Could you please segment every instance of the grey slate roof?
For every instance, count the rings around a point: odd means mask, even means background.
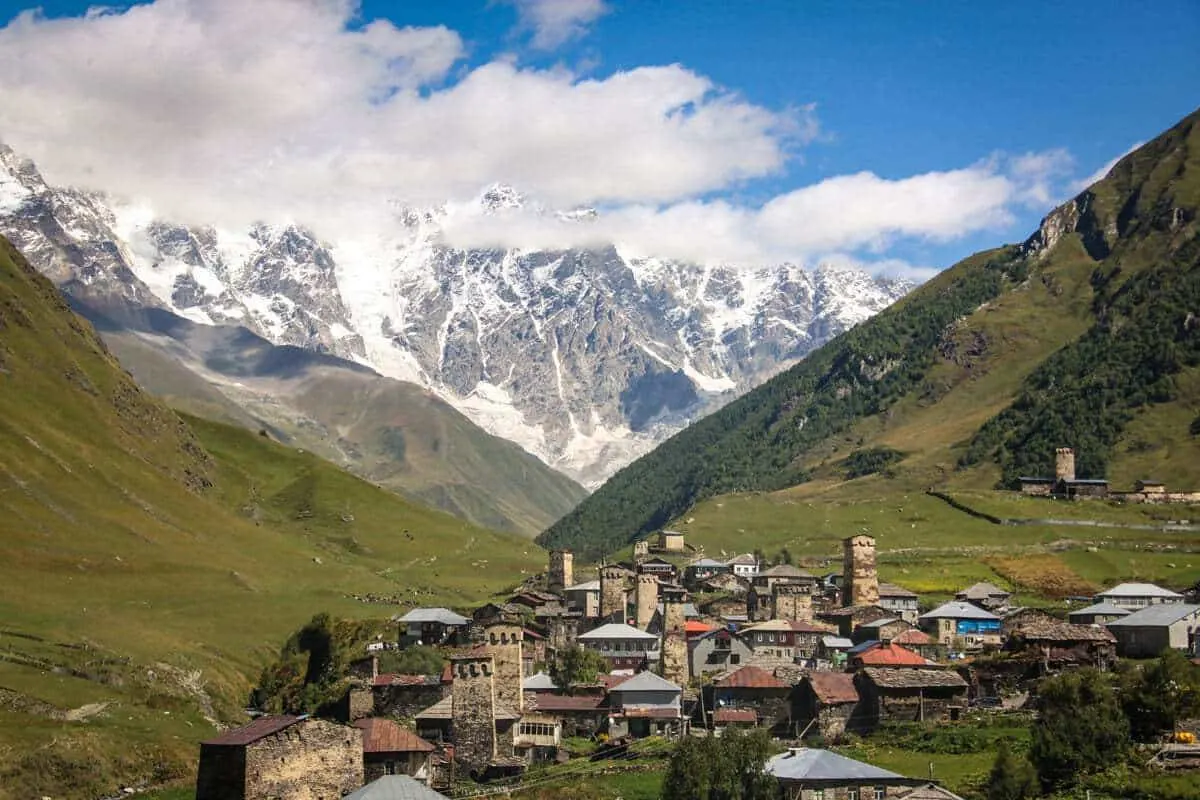
[[[1194,605],[1178,603],[1155,604],[1117,620],[1107,623],[1105,627],[1129,627],[1162,626],[1170,625],[1200,611],[1200,605]]]
[[[1150,583],[1123,583],[1095,595],[1097,600],[1105,598],[1145,597],[1182,598],[1180,594]]]
[[[522,680],[522,689],[525,691],[552,691],[559,688],[552,679],[546,672],[539,672],[531,676]]]
[[[641,630],[631,625],[620,623],[608,623],[586,633],[580,635],[576,638],[581,641],[592,641],[610,639],[625,639],[652,640],[657,641],[659,637]]]
[[[1070,611],[1067,617],[1080,616],[1110,615],[1119,616],[1126,616],[1132,613],[1130,610],[1116,605],[1109,602],[1099,602],[1081,609]]]
[[[853,641],[847,638],[834,636],[824,636],[821,643],[828,649],[848,649],[853,647]]]
[[[345,796],[342,800],[448,800],[445,796],[429,788],[422,783],[407,775],[386,775]]]
[[[765,771],[780,780],[803,781],[888,781],[903,780],[903,776],[823,749],[793,748],[769,759],[765,766]]]
[[[620,693],[632,691],[669,691],[682,692],[681,687],[651,672],[642,672],[629,679],[617,685],[610,691]]]
[[[940,618],[959,619],[992,620],[1000,620],[999,616],[966,602],[960,601],[950,601],[931,611],[921,615],[919,619],[936,619]]]
[[[435,607],[433,608],[415,608],[394,620],[398,622],[409,623],[440,623],[444,625],[459,626],[470,624],[470,620],[444,607]]]

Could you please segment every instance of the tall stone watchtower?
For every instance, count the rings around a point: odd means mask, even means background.
[[[635,624],[640,629],[645,630],[650,623],[657,608],[659,592],[659,581],[656,576],[642,573],[637,575],[635,604],[636,608],[636,615]]]
[[[522,684],[523,662],[522,658],[523,630],[520,625],[505,622],[487,626],[484,630],[484,639],[483,650],[492,657],[494,665],[494,697],[497,705],[518,712],[523,711],[523,701]]]
[[[660,587],[660,592],[663,603],[663,623],[661,653],[661,671],[664,678],[681,686],[686,686],[689,676],[685,623],[685,604],[687,600],[687,593],[682,587],[669,585]]]
[[[856,606],[877,604],[879,600],[878,578],[877,574],[875,541],[872,537],[861,534],[843,539],[844,556],[843,567],[843,606]]]
[[[600,615],[602,619],[607,619],[613,616],[623,622],[625,621],[627,598],[626,580],[627,572],[623,567],[616,565],[605,565],[600,567],[599,573],[600,579]]]
[[[633,556],[635,565],[639,565],[649,557],[649,542],[645,539],[634,542],[633,549]]]
[[[548,576],[548,590],[552,592],[561,593],[565,588],[574,584],[573,567],[573,553],[568,550],[552,550],[549,555]]]
[[[1076,479],[1075,454],[1072,448],[1064,447],[1060,447],[1055,449],[1055,479],[1062,481],[1072,481]]]
[[[798,584],[776,584],[773,589],[774,618],[793,621],[813,622],[813,608],[810,586]]]
[[[497,737],[495,724],[494,661],[491,655],[481,656],[452,656],[452,728],[456,762],[467,770],[481,772],[497,757]]]

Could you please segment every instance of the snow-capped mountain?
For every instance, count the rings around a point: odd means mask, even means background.
[[[91,193],[46,186],[34,165],[0,146],[0,228],[40,269],[70,292],[113,295],[138,304],[161,306],[200,323],[238,323],[277,343],[296,344],[369,364],[385,375],[418,383],[435,391],[490,432],[509,439],[586,485],[593,486],[688,423],[790,365],[821,343],[877,312],[912,288],[906,282],[875,278],[863,272],[785,264],[754,270],[628,257],[617,247],[556,251],[461,249],[445,244],[445,222],[454,213],[500,214],[527,206],[527,200],[509,186],[484,190],[475,208],[397,209],[394,231],[379,239],[320,242],[302,228],[258,226],[247,232],[188,227],[160,220],[152,212]],[[551,212],[564,224],[589,224],[596,211]]]

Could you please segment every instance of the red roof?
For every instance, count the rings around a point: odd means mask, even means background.
[[[760,668],[748,665],[726,676],[714,684],[720,688],[789,688],[789,684],[779,680],[770,673]]]
[[[267,715],[258,718],[246,725],[226,732],[212,739],[202,742],[205,745],[230,746],[244,746],[284,730],[301,721],[307,717],[288,715]]]
[[[599,680],[606,688],[610,690],[635,676],[633,675],[611,674],[600,675]]]
[[[714,712],[714,723],[746,723],[757,724],[757,714],[755,710],[751,709],[719,709]]]
[[[898,644],[913,645],[929,645],[934,643],[934,640],[926,633],[917,629],[910,629],[899,634],[893,637],[891,641]]]
[[[923,657],[916,653],[901,646],[889,643],[885,645],[880,644],[856,655],[855,660],[865,666],[928,666],[929,662]]]
[[[453,672],[451,663],[446,663],[441,674],[441,683],[445,684],[453,682]]]
[[[528,628],[523,628],[523,638],[532,639],[536,640],[545,639],[545,637],[536,631],[532,630]]]
[[[815,695],[822,703],[830,704],[856,703],[859,699],[859,695],[854,683],[852,674],[837,672],[813,672],[806,677],[809,682]]]
[[[526,710],[541,712],[593,711],[602,707],[606,700],[605,696],[597,694],[593,695],[559,695],[547,693],[539,693],[527,702]]]
[[[436,747],[413,733],[403,728],[391,720],[379,718],[368,718],[355,721],[354,726],[363,731],[363,753],[433,752]]]
[[[685,634],[689,636],[703,634],[708,632],[714,630],[714,627],[706,624],[697,620],[689,620],[685,622]]]

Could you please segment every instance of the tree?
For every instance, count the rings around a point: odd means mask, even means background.
[[[1006,741],[1002,739],[998,743],[997,754],[988,779],[986,796],[987,800],[1024,800],[1038,795],[1037,774],[1028,759],[1014,755]]]
[[[554,683],[570,694],[574,685],[595,683],[599,675],[608,673],[608,664],[602,656],[591,650],[579,646],[561,650],[550,666],[549,673]]]
[[[1122,761],[1130,747],[1130,727],[1114,693],[1104,676],[1094,669],[1082,669],[1075,672],[1044,679],[1038,686],[1039,714],[1033,729],[1030,757],[1044,789],[1054,789],[1067,785],[1079,776],[1100,771]]]
[[[381,672],[414,675],[440,675],[445,665],[445,660],[435,648],[421,645],[407,647],[402,651],[388,650],[379,653],[378,667]]]
[[[1132,669],[1124,675],[1121,684],[1121,705],[1130,725],[1133,738],[1139,741],[1155,741],[1162,733],[1173,731],[1180,720],[1200,716],[1200,675],[1183,654],[1169,648],[1155,661],[1139,669]]]
[[[773,752],[772,741],[767,731],[759,729],[749,733],[742,733],[735,729],[727,729],[722,736],[699,739],[688,738],[681,742],[672,753],[664,778],[661,800],[774,800],[778,791],[776,779],[764,772],[766,762]]]

